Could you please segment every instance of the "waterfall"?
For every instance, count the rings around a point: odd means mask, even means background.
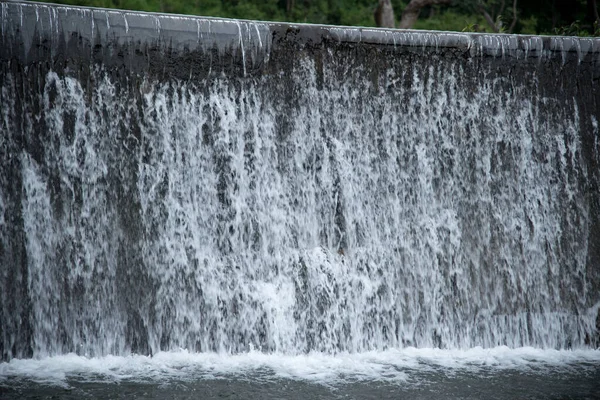
[[[75,353],[88,356],[146,354],[182,348],[195,352],[279,352],[284,354],[361,352],[410,346],[455,349],[503,346],[566,349],[598,345],[600,294],[600,129],[600,40],[594,39],[439,33],[259,23],[10,2],[1,4],[0,83],[0,355],[3,360]]]

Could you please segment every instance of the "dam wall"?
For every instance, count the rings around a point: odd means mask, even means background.
[[[253,349],[284,354],[358,352],[411,346],[449,348],[495,347],[578,348],[599,346],[600,319],[600,39],[412,31],[259,22],[73,7],[29,2],[0,2],[0,359],[39,357],[71,353],[88,356],[149,354],[181,348],[194,352],[246,352]]]

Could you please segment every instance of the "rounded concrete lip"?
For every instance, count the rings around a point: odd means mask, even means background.
[[[209,46],[243,48],[254,48],[260,52],[269,52],[274,37],[290,36],[295,41],[317,45],[324,41],[353,44],[363,44],[428,50],[457,49],[475,56],[512,57],[518,59],[532,57],[556,57],[555,52],[564,60],[569,53],[576,54],[580,61],[590,54],[600,54],[600,38],[475,33],[389,29],[368,27],[354,27],[278,22],[268,22],[173,14],[166,14],[77,6],[71,6],[37,2],[3,1],[1,5],[2,27],[2,36],[8,36],[26,23],[26,28],[20,30],[24,47],[34,34],[68,35],[76,31],[81,37],[91,40],[104,36],[120,42],[134,39],[138,41],[167,41],[173,48],[186,47],[190,49]],[[600,58],[591,57],[599,62]]]

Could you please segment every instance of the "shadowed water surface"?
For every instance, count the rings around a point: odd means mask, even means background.
[[[240,377],[232,376],[215,379],[199,379],[194,381],[148,382],[123,381],[119,383],[89,382],[77,377],[67,380],[68,388],[52,386],[21,380],[10,387],[1,389],[3,398],[48,399],[72,399],[95,398],[130,399],[159,398],[184,399],[265,399],[396,399],[400,398],[421,399],[453,398],[458,399],[513,399],[517,398],[538,399],[600,399],[600,370],[583,370],[582,366],[574,366],[570,372],[526,373],[515,371],[505,371],[501,372],[483,371],[479,374],[461,372],[449,375],[442,371],[423,373],[413,370],[410,382],[396,384],[374,380],[332,385],[289,379],[281,379],[259,374]]]
[[[235,356],[180,353],[162,353],[152,358],[139,356],[90,359],[73,355],[42,360],[16,360],[0,365],[0,392],[5,399],[70,399],[93,398],[132,399],[157,398],[186,399],[198,398],[207,399],[284,399],[437,399],[444,398],[467,399],[600,399],[600,356],[597,351],[575,352],[499,348],[490,350],[450,351],[418,349],[374,353],[367,355],[342,355],[336,356],[313,354],[300,356],[270,355],[254,352]]]

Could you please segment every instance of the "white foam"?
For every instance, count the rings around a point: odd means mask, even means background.
[[[88,358],[72,354],[36,359],[14,359],[7,363],[0,363],[0,385],[19,380],[26,380],[50,385],[67,386],[67,380],[115,383],[122,381],[149,382],[167,382],[175,380],[190,380],[232,378],[259,380],[293,379],[328,385],[357,381],[383,381],[393,384],[411,384],[413,376],[425,371],[449,374],[463,371],[492,373],[509,369],[532,373],[569,370],[573,368],[598,368],[600,364],[600,350],[544,350],[527,347],[512,349],[504,346],[489,349],[475,348],[464,350],[447,350],[423,348],[410,348],[350,354],[344,353],[333,355],[321,353],[313,353],[302,355],[268,354],[257,351],[234,355],[211,353],[191,353],[185,350],[170,352],[161,352],[152,357],[135,355],[123,357],[111,356]]]

